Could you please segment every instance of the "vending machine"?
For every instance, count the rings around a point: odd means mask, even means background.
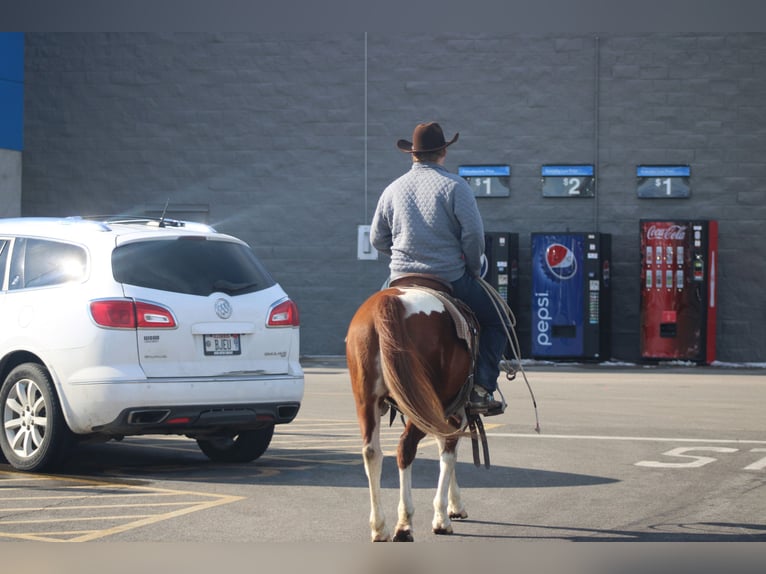
[[[718,226],[715,220],[664,220],[658,221],[640,220],[640,240],[641,256],[640,349],[642,358],[652,360],[681,360],[709,363],[715,359],[716,341],[716,287]]]
[[[533,358],[544,359],[593,360],[597,361],[609,359],[611,352],[611,234],[593,233],[532,233],[532,250],[531,353]]]
[[[482,277],[501,295],[516,316],[518,310],[519,294],[518,283],[519,237],[518,233],[502,232],[485,232],[485,258],[482,263]]]

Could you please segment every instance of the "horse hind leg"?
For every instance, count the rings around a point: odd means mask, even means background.
[[[457,457],[457,439],[452,438],[438,437],[440,456],[440,471],[436,494],[433,502],[434,514],[432,525],[433,532],[438,535],[453,534],[451,519],[467,518],[467,513],[464,508],[460,497],[460,493],[455,474],[455,468]]]
[[[363,444],[362,455],[365,471],[368,479],[370,502],[370,519],[371,536],[373,542],[390,540],[390,533],[386,525],[385,515],[382,505],[381,481],[383,458],[380,436],[380,422],[381,412],[379,388],[381,384],[380,374],[376,363],[363,364],[356,360],[355,354],[349,354],[348,364],[357,408],[357,415]]]
[[[362,452],[366,475],[368,479],[371,509],[370,518],[371,537],[373,542],[390,541],[391,537],[387,527],[382,502],[381,480],[383,457],[380,442],[380,426],[378,420],[369,435],[371,439],[363,445]]]
[[[456,476],[457,444],[457,439],[453,448],[455,455],[455,462],[452,466],[452,470],[449,482],[448,503],[448,512],[449,518],[453,520],[458,519],[464,519],[468,518],[468,514],[463,504],[460,490]]]
[[[414,461],[418,443],[426,435],[409,422],[407,424],[399,442],[397,457],[397,463],[399,468],[400,490],[400,499],[398,509],[398,521],[395,528],[393,540],[397,542],[414,542],[412,523],[414,512],[414,504],[412,494],[412,465]]]
[[[414,538],[412,528],[412,518],[414,514],[414,505],[412,497],[411,466],[399,470],[400,486],[400,501],[398,507],[398,521],[394,531],[393,542],[413,542]]]

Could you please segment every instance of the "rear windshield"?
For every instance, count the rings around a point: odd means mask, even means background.
[[[136,286],[193,295],[207,296],[214,292],[222,292],[231,295],[250,293],[273,286],[275,281],[248,246],[228,241],[209,240],[204,237],[182,237],[170,240],[150,240],[130,243],[119,246],[113,251],[112,258],[113,275],[116,281]]]

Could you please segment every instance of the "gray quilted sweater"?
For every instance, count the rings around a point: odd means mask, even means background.
[[[427,273],[436,275],[448,281],[457,281],[467,270],[474,275],[479,274],[484,246],[484,233],[482,220],[472,189],[462,178],[449,172],[439,164],[414,162],[410,170],[390,184],[381,195],[372,222],[370,236],[371,243],[379,251],[391,257],[390,268],[392,278],[407,273]]]

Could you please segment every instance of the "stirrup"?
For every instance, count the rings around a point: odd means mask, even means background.
[[[487,393],[483,395],[486,399],[487,405],[477,405],[471,402],[471,398],[477,395],[476,391],[472,391],[469,396],[465,406],[466,414],[470,416],[471,415],[496,416],[504,413],[507,407],[507,403],[501,390],[498,387],[497,391],[500,395],[500,401],[494,399],[493,393]]]
[[[484,413],[483,414],[485,417],[492,416],[500,415],[504,413],[507,406],[506,404],[502,403],[500,403],[500,404],[497,408],[491,409]]]
[[[470,415],[477,415],[492,416],[502,414],[507,406],[505,401],[499,401],[495,400],[491,393],[481,395],[473,390],[466,404],[466,413]]]
[[[503,403],[499,403],[498,405],[491,408],[485,407],[474,407],[469,402],[466,406],[466,414],[471,415],[494,416],[503,414],[505,412],[507,405]]]

